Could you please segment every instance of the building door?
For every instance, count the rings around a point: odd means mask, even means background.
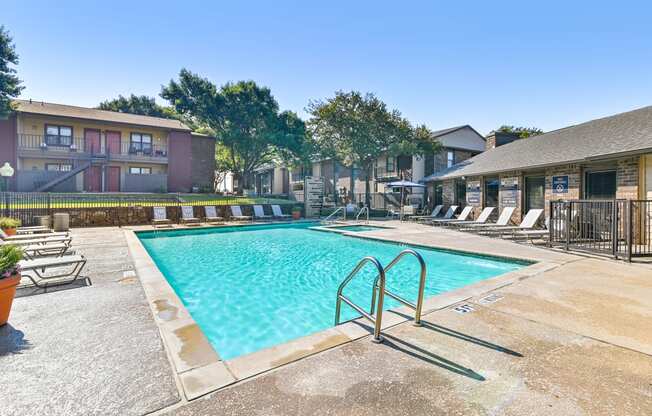
[[[109,154],[121,154],[121,133],[114,131],[106,131],[106,142],[107,150]]]
[[[499,207],[499,191],[500,183],[498,177],[486,177],[484,183],[484,207]]]
[[[531,209],[544,209],[545,201],[545,177],[533,176],[525,178],[525,199],[524,197],[525,213]]]
[[[107,169],[107,192],[120,192],[120,167],[113,166],[109,166]]]
[[[100,131],[95,129],[85,129],[84,131],[85,151],[92,154],[97,154],[101,153],[101,142]]]
[[[102,192],[102,174],[100,166],[91,166],[84,171],[84,190],[88,192]]]

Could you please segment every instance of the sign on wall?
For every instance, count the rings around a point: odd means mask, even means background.
[[[324,188],[324,181],[323,177],[309,176],[304,177],[304,193],[305,215],[306,218],[318,217],[323,204]]]
[[[468,205],[479,205],[481,202],[481,186],[479,181],[474,182],[468,182],[467,185],[466,200]]]
[[[562,176],[552,176],[552,190],[553,194],[562,194],[568,192],[569,182],[569,176],[566,175]]]
[[[501,206],[517,206],[518,198],[518,178],[510,178],[501,180],[500,195]]]

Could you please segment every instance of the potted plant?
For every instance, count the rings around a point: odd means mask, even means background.
[[[301,207],[295,206],[292,209],[292,218],[295,220],[297,220],[301,218],[302,211]]]
[[[19,284],[21,277],[19,267],[19,262],[22,258],[23,252],[19,247],[7,244],[0,246],[0,326],[6,324],[8,320],[17,285]]]
[[[15,219],[7,217],[4,217],[0,218],[0,227],[4,232],[6,234],[10,236],[15,235],[16,233],[16,228],[20,226],[21,224],[20,220]]]

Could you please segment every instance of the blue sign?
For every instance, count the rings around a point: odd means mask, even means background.
[[[569,182],[569,178],[566,174],[565,176],[553,176],[552,179],[552,190],[553,194],[560,194],[567,193],[568,191]]]

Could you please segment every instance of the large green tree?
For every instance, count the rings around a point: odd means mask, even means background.
[[[538,135],[543,134],[543,130],[535,127],[526,127],[507,125],[502,125],[495,131],[506,133],[513,133],[518,134],[520,138],[526,138]]]
[[[217,165],[234,173],[238,179],[239,191],[250,188],[252,184],[253,172],[258,168],[270,163],[291,161],[298,157],[304,149],[306,131],[304,122],[294,113],[288,111],[280,112],[278,103],[273,97],[269,88],[258,86],[254,81],[242,81],[234,83],[228,83],[219,88],[209,80],[184,69],[180,72],[178,80],[171,80],[169,84],[163,88],[161,96],[169,101],[178,113],[182,114],[200,125],[206,126],[215,136],[218,142]]]
[[[178,118],[178,117],[173,108],[161,106],[156,103],[155,98],[144,95],[139,96],[132,94],[128,97],[120,95],[116,99],[108,100],[101,102],[97,108],[99,109],[118,112],[143,115],[148,116],[168,118]]]
[[[370,203],[370,180],[374,163],[380,156],[419,155],[436,152],[439,148],[439,144],[432,136],[431,132],[424,126],[415,127],[396,110],[389,110],[385,103],[373,94],[362,94],[356,91],[348,92],[337,91],[334,97],[321,101],[314,101],[309,104],[308,111],[312,117],[308,122],[310,137],[320,156],[333,158],[351,169],[360,168],[365,172],[365,200],[368,207]]]
[[[4,26],[0,26],[0,119],[6,118],[12,111],[12,99],[19,96],[24,87],[20,85],[21,81],[16,74],[16,69],[11,66],[18,64],[18,56],[15,50],[15,46],[12,39],[9,34],[5,29]]]

